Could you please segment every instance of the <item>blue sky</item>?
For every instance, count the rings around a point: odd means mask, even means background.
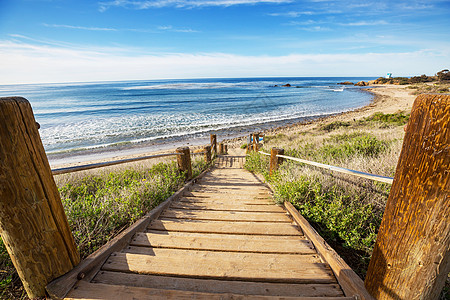
[[[290,0],[115,0],[92,1],[78,0],[0,0],[0,84],[176,78],[294,76],[382,76],[391,71],[395,76],[430,75],[450,66],[450,1],[384,0],[353,1],[313,0],[294,1]]]

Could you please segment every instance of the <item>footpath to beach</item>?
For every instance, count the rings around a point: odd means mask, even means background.
[[[243,169],[245,153],[240,155],[218,157],[215,168],[203,176],[188,190],[170,204],[142,230],[135,233],[130,243],[110,255],[104,263],[94,268],[98,270],[93,277],[88,274],[76,283],[65,299],[165,299],[169,298],[184,299],[276,299],[338,299],[355,299],[345,296],[328,262],[322,259],[310,239],[304,235],[302,229],[284,207],[273,203],[270,189],[255,175]],[[55,285],[61,286],[64,280]]]

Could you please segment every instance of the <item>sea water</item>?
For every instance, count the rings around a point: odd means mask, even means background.
[[[368,80],[373,78],[240,78],[236,79],[198,79],[76,83],[11,85],[0,85],[0,96],[21,96],[27,98],[32,105],[36,120],[41,126],[39,131],[47,154],[68,153],[92,149],[111,149],[118,146],[159,145],[183,141],[205,140],[212,133],[217,133],[223,136],[231,137],[322,116],[339,113],[367,105],[373,99],[371,95],[354,86],[338,85],[338,82]],[[290,83],[290,87],[281,86]]]

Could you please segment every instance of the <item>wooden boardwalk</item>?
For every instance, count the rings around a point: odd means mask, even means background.
[[[91,279],[79,281],[67,295],[66,299],[251,299],[355,299],[345,296],[330,267],[318,254],[313,246],[283,207],[275,205],[271,199],[270,190],[255,176],[242,168],[244,157],[238,156],[230,157],[224,156],[219,158],[216,167],[205,175],[188,191],[175,201],[143,230],[135,234],[130,243],[120,251],[112,253]]]

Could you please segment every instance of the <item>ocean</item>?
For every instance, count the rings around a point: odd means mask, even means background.
[[[21,96],[29,100],[33,108],[36,120],[41,125],[40,134],[46,151],[50,158],[90,152],[107,152],[111,150],[142,148],[157,150],[183,144],[195,145],[207,141],[210,133],[216,133],[220,138],[240,136],[253,132],[350,110],[367,105],[374,96],[354,86],[337,85],[338,82],[368,80],[375,78],[233,78],[227,79],[154,80],[144,81],[99,82],[77,83],[45,84],[0,85],[0,97]],[[281,87],[288,83],[291,87]]]

